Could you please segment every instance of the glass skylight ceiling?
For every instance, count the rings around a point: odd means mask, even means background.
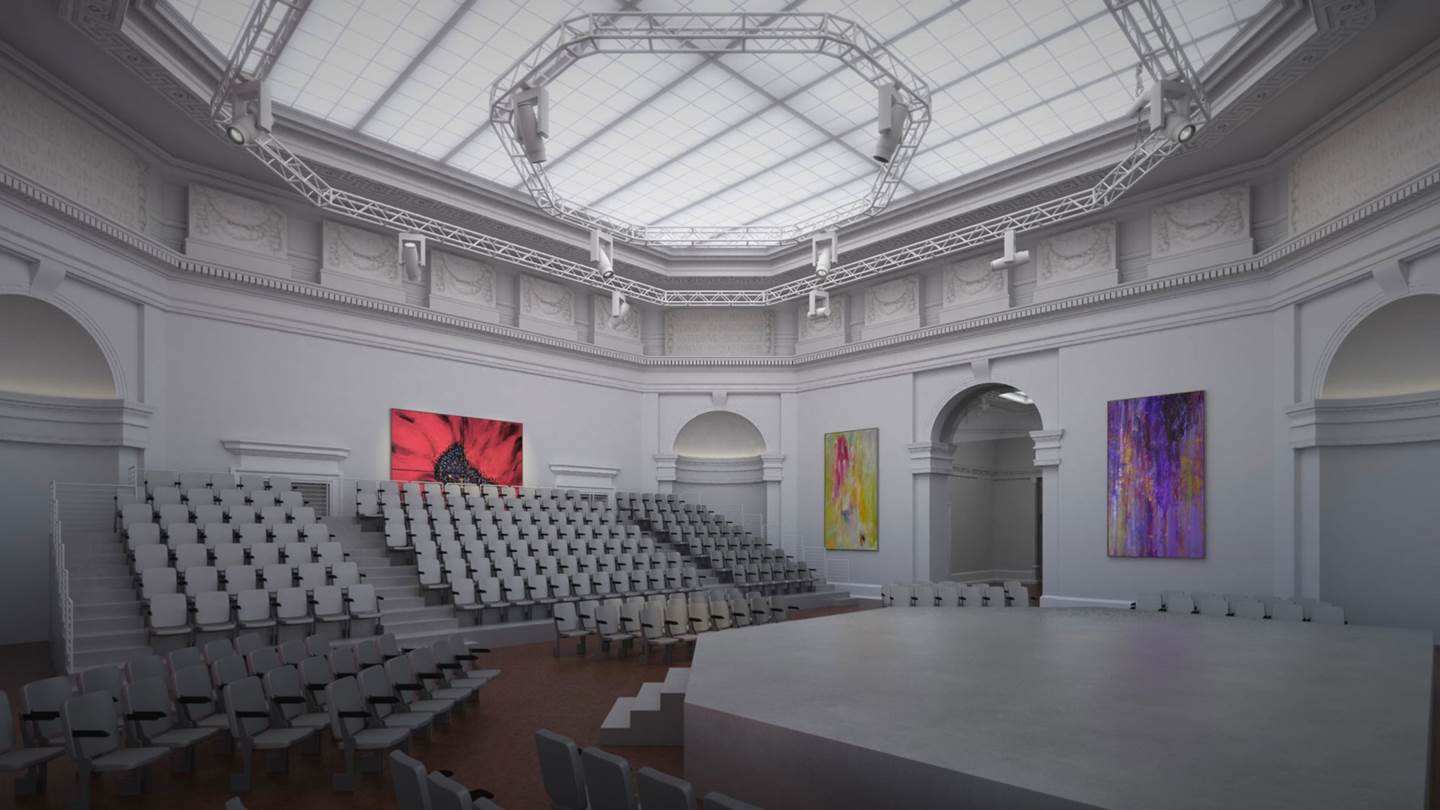
[[[677,0],[314,0],[269,78],[273,100],[488,182],[523,190],[517,173],[486,119],[493,82],[560,19],[592,12],[829,12],[861,23],[929,83],[933,120],[896,196],[896,202],[1125,116],[1136,94],[1136,56],[1101,0]],[[566,199],[637,224],[684,226],[785,225],[863,196],[874,181],[875,90],[829,56],[791,55],[625,55],[584,58],[550,86],[552,129],[545,168],[557,192]],[[1166,14],[1197,70],[1222,49],[1270,0],[1162,0]],[[227,55],[249,9],[243,0],[163,0],[219,52]]]

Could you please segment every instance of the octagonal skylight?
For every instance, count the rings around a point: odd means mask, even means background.
[[[485,0],[314,0],[268,79],[274,101],[492,184],[523,191],[521,180],[488,121],[490,87],[518,58],[562,19],[594,12],[830,12],[862,24],[927,81],[932,94],[931,127],[896,193],[896,200],[955,184],[973,172],[1124,117],[1136,94],[1134,53],[1102,0],[911,0],[903,3],[866,0]],[[790,55],[708,58],[696,55],[638,56],[591,57],[551,88],[550,176],[569,199],[626,220],[648,224],[714,226],[781,225],[834,206],[836,199],[863,195],[877,169],[869,157],[875,131],[873,89],[829,57]],[[1192,63],[1201,68],[1267,6],[1268,0],[1161,0]],[[162,0],[220,55],[228,52],[248,10],[242,0]]]

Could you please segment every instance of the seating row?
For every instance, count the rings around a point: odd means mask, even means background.
[[[316,562],[332,565],[343,562],[347,554],[339,542],[328,540],[303,541],[294,539],[281,543],[267,539],[245,538],[250,542],[221,539],[213,543],[203,543],[192,541],[161,544],[157,535],[133,534],[127,544],[127,552],[133,567],[137,573],[151,567],[172,565],[183,571],[190,566],[211,564],[221,567],[244,564],[259,566],[283,561],[292,565]],[[315,532],[310,537],[329,537],[327,533]]]
[[[182,569],[178,567],[148,567],[140,570],[139,577],[142,599],[160,593],[183,592],[190,596],[209,591],[225,591],[233,594],[243,590],[260,589],[274,591],[287,587],[298,587],[309,590],[328,585],[347,587],[359,584],[364,577],[352,561],[329,564],[321,562],[295,563],[271,563],[260,566],[248,564],[234,564],[221,568],[211,565],[197,565]]]
[[[1166,591],[1162,593],[1141,593],[1132,605],[1133,609],[1151,612],[1163,612],[1176,615],[1198,615],[1301,622],[1306,621],[1327,624],[1346,624],[1345,614],[1341,607],[1315,599],[1292,600],[1268,595],[1253,596],[1244,594],[1218,594],[1207,592]]]
[[[157,506],[147,503],[127,503],[119,506],[118,523],[126,533],[132,525],[158,524],[166,528],[188,524],[209,525],[229,525],[237,528],[252,524],[263,524],[270,527],[291,524],[314,524],[319,518],[314,507],[277,505],[259,506],[225,506],[217,504],[204,504],[193,507],[185,504],[164,504]]]
[[[555,655],[559,655],[561,640],[575,640],[577,655],[585,655],[589,638],[596,638],[602,652],[608,652],[612,644],[619,644],[623,655],[638,640],[642,645],[648,663],[652,646],[664,649],[668,659],[674,646],[685,646],[692,655],[699,634],[786,620],[795,607],[777,604],[771,598],[757,592],[745,594],[734,588],[713,588],[677,593],[568,601],[555,604],[556,642]]]
[[[501,622],[509,621],[509,608],[520,608],[527,619],[531,617],[535,606],[546,608],[564,602],[601,595],[616,594],[650,595],[683,592],[696,587],[699,579],[692,572],[688,577],[682,569],[663,569],[640,581],[626,576],[584,575],[554,575],[550,577],[540,574],[529,577],[514,576],[505,578],[454,575],[440,579],[422,574],[422,587],[447,593],[457,612],[472,613],[478,623],[483,624],[485,610],[498,610]]]
[[[544,786],[551,806],[555,808],[586,808],[596,810],[698,810],[693,787],[686,781],[646,767],[642,768],[632,777],[630,766],[623,758],[594,747],[580,749],[571,739],[542,728],[536,734],[536,745]],[[755,806],[712,791],[703,798],[704,810],[761,810]],[[402,805],[400,810],[419,810]]]
[[[265,630],[275,637],[283,627],[300,627],[310,634],[318,625],[339,625],[343,636],[350,636],[354,620],[372,621],[379,632],[382,615],[378,604],[383,598],[368,584],[324,585],[309,589],[291,586],[271,590],[255,588],[229,592],[214,590],[193,593],[155,593],[146,598],[146,625],[151,638],[184,638],[187,644],[201,634],[234,634],[240,631]]]
[[[158,470],[146,470],[138,477],[147,493],[158,487],[173,486],[184,490],[203,487],[222,489],[237,488],[247,490],[263,490],[288,491],[293,488],[293,480],[287,476],[270,476],[249,474],[180,472]]]
[[[1017,580],[1011,580],[1002,585],[961,584],[952,580],[936,583],[922,582],[913,584],[903,583],[881,586],[881,607],[1030,607],[1029,590]]]

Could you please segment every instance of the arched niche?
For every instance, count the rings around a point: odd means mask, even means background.
[[[0,391],[29,395],[83,399],[116,399],[118,395],[114,374],[100,346],[80,322],[56,306],[40,299],[24,295],[0,294],[0,346],[6,347],[0,354]]]
[[[1440,295],[1420,294],[1400,298],[1385,304],[1363,318],[1345,336],[1333,355],[1325,374],[1321,394],[1322,399],[1355,399],[1394,396],[1440,390]]]
[[[766,443],[758,427],[745,417],[730,411],[717,410],[702,413],[690,419],[678,432],[672,448],[674,459],[672,491],[687,501],[703,504],[758,535],[766,533],[768,497],[763,456],[766,450]]]

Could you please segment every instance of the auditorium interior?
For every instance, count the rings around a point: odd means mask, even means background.
[[[1025,810],[1440,809],[1440,4],[1421,0],[7,0],[0,26],[0,807],[26,809],[687,810]]]

